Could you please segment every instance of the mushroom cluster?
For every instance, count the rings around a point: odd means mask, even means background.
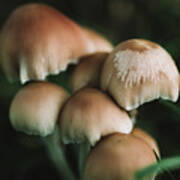
[[[49,154],[63,178],[69,180],[81,179],[86,180],[133,180],[135,174],[138,170],[154,163],[160,158],[160,152],[157,144],[155,140],[143,130],[135,126],[137,108],[145,103],[161,98],[170,100],[174,102],[178,100],[180,84],[179,72],[172,58],[165,49],[153,42],[141,39],[133,39],[122,42],[114,48],[111,43],[99,34],[92,30],[78,25],[60,12],[53,8],[43,4],[27,4],[16,9],[11,15],[2,29],[0,36],[0,64],[8,80],[19,80],[23,84],[22,88],[18,91],[13,100],[10,107],[9,117],[12,125],[16,130],[31,135],[40,136],[46,147]],[[46,81],[46,77],[51,74],[58,74],[67,69],[71,63],[76,64],[70,75],[70,84],[69,93],[62,87],[53,83]],[[70,166],[65,154],[66,152],[66,144],[77,144],[78,148],[77,154],[78,160],[79,177],[76,177]],[[154,173],[145,179],[152,180],[156,177]]]

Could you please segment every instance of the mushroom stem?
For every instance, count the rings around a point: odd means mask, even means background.
[[[73,173],[68,164],[67,160],[65,156],[63,144],[61,142],[60,144],[59,135],[57,129],[56,129],[54,134],[43,139],[46,147],[47,148],[47,152],[50,158],[53,162],[55,165],[55,166],[59,173],[62,178],[62,179],[67,180],[75,180],[75,177]]]
[[[90,152],[91,146],[89,142],[83,142],[85,143],[81,143],[79,149],[79,159],[78,163],[79,169],[80,180],[82,180],[82,177],[84,169],[85,161],[88,154]]]
[[[138,110],[136,109],[134,109],[128,112],[128,113],[131,119],[133,124],[137,123],[136,122],[137,114],[138,114]]]

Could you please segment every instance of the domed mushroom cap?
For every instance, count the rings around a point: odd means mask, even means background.
[[[159,158],[160,157],[160,153],[157,143],[154,138],[149,135],[148,133],[141,129],[136,127],[136,128],[133,129],[132,134],[133,135],[139,138],[140,138],[145,141],[156,154]]]
[[[167,51],[157,44],[146,40],[138,39],[132,39],[119,44],[108,57],[103,67],[101,78],[101,86],[104,90],[109,92],[114,98],[118,104],[127,110],[132,110],[145,103],[159,98],[168,99],[174,101],[178,100],[179,92],[179,74],[176,65]]]
[[[44,80],[48,74],[56,74],[60,72],[65,70],[69,63],[77,62],[77,60],[80,56],[84,56],[95,51],[94,45],[90,42],[89,38],[84,32],[83,28],[76,24],[68,18],[55,9],[49,6],[42,4],[38,4],[34,3],[25,5],[18,8],[13,12],[7,21],[2,30],[0,36],[1,62],[0,62],[5,73],[9,80],[20,79],[22,83],[31,80]]]
[[[12,125],[17,131],[21,131],[30,135],[33,135],[46,136],[53,133],[54,132],[56,123],[58,119],[58,116],[62,106],[69,96],[64,89],[54,84],[45,82],[33,82],[26,85],[17,93],[12,102],[10,109],[10,120]]]
[[[60,122],[60,131],[62,139],[64,143],[79,143],[88,141],[92,146],[103,136],[113,133],[117,132],[126,133],[130,133],[132,129],[133,124],[127,113],[119,108],[107,95],[95,89],[86,88],[79,91],[68,100],[63,109],[60,115],[59,124]]]
[[[90,87],[99,87],[100,81],[100,75],[103,64],[109,53],[105,52],[99,52],[82,58],[80,63],[75,67],[71,76],[70,83],[71,91],[74,92],[75,92],[80,89],[87,86]]]
[[[106,137],[102,140],[93,148],[88,157],[85,164],[84,175],[84,180],[121,180],[133,180],[136,171],[140,170],[140,169],[152,164],[156,162],[156,158],[151,148],[141,139],[134,136],[130,134],[128,135],[124,135],[116,133],[116,134]],[[155,175],[146,178],[146,180],[153,180]]]

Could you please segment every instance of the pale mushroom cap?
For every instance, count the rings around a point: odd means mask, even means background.
[[[128,135],[124,135],[116,133],[116,134],[106,137],[97,144],[92,150],[87,158],[85,165],[84,174],[84,180],[132,180],[136,172],[142,168],[146,167],[156,162],[156,158],[151,148],[142,140],[130,134]],[[146,178],[146,180],[153,180],[155,175],[151,175],[151,176]]]
[[[140,138],[145,141],[156,154],[160,159],[160,153],[157,143],[153,137],[151,137],[148,133],[143,130],[139,128],[134,128],[132,132],[133,135],[139,138]]]
[[[24,132],[30,135],[33,135],[46,136],[53,133],[58,119],[58,116],[63,105],[69,96],[64,89],[54,84],[45,82],[33,82],[26,85],[21,89],[19,91],[14,98],[11,105],[10,110],[10,120],[13,127],[18,131]]]
[[[34,4],[25,5],[18,8],[13,12],[7,21],[2,30],[0,36],[1,65],[6,75],[9,80],[20,79],[22,83],[31,80],[44,80],[48,74],[58,74],[60,71],[64,71],[67,67],[69,63],[75,63],[80,56],[83,56],[93,52],[96,50],[89,41],[89,40],[83,29],[78,25],[55,9],[49,6],[41,4]]]
[[[177,101],[179,94],[179,75],[178,70],[173,60],[166,50],[157,44],[146,40],[138,39],[132,39],[119,44],[108,57],[103,67],[101,77],[101,86],[104,90],[109,92],[114,98],[118,104],[127,110],[132,110],[145,103],[159,98],[168,99],[173,101]]]
[[[59,119],[60,127],[60,131],[62,139],[65,144],[72,143],[77,143],[88,142],[93,145],[103,136],[113,133],[117,132],[126,133],[126,134],[131,132],[133,124],[127,113],[119,108],[107,95],[95,89],[90,88],[86,88],[79,91],[68,100],[63,109]]]
[[[105,52],[100,52],[82,58],[80,63],[75,67],[71,76],[70,83],[71,91],[74,92],[75,92],[80,89],[87,86],[90,87],[99,87],[100,81],[100,75],[103,64],[109,53]]]
[[[98,52],[111,52],[113,49],[113,45],[104,37],[100,34],[91,29],[85,28],[84,27],[84,31],[87,36],[92,44],[93,48],[94,46],[96,50]]]

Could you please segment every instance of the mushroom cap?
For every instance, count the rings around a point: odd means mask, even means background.
[[[72,73],[70,81],[71,92],[75,92],[80,89],[87,86],[90,87],[99,87],[100,81],[100,77],[101,71],[103,64],[109,53],[105,52],[100,52],[87,56],[83,57],[80,62],[75,68]]]
[[[132,129],[133,124],[127,113],[119,108],[107,95],[98,90],[90,88],[84,88],[72,96],[65,105],[60,115],[59,124],[60,122],[60,131],[62,140],[65,144],[72,143],[78,143],[89,142],[92,146],[103,136],[113,133],[117,132],[126,133],[130,133]]]
[[[151,137],[148,133],[141,129],[136,127],[136,128],[133,129],[132,134],[137,137],[140,138],[145,141],[156,154],[159,158],[160,157],[160,153],[157,143],[153,137]]]
[[[13,127],[18,131],[19,131],[32,135],[46,136],[51,134],[54,132],[55,128],[58,118],[59,113],[63,105],[69,96],[64,89],[54,84],[45,82],[33,82],[26,85],[21,89],[19,91],[14,98],[10,107],[10,120]]]
[[[95,47],[96,51],[99,52],[111,52],[113,49],[113,45],[106,39],[100,34],[91,29],[87,28],[84,28],[84,31],[87,36],[91,41],[91,42],[93,45],[91,46]]]
[[[89,39],[82,28],[71,20],[55,9],[49,6],[42,4],[35,3],[33,4],[27,4],[16,9],[11,15],[4,26],[1,32],[0,37],[1,65],[6,75],[9,80],[20,79],[22,83],[31,80],[44,80],[48,74],[57,74],[61,71],[64,71],[67,67],[69,63],[75,63],[80,56],[83,56],[93,52],[97,49],[93,47],[93,46]]]
[[[135,172],[143,168],[156,162],[156,158],[151,148],[141,139],[136,137],[131,134],[127,135],[124,135],[117,133],[104,138],[100,141],[92,150],[88,156],[85,164],[84,175],[84,180],[121,180],[133,180]],[[146,178],[146,180],[153,180],[155,175]]]
[[[101,88],[106,91],[110,93],[120,106],[127,110],[132,110],[145,103],[159,98],[168,99],[173,101],[177,101],[179,94],[179,74],[176,66],[173,60],[166,50],[157,44],[146,40],[140,39],[132,39],[121,43],[113,50],[108,57],[102,69],[101,80]]]

